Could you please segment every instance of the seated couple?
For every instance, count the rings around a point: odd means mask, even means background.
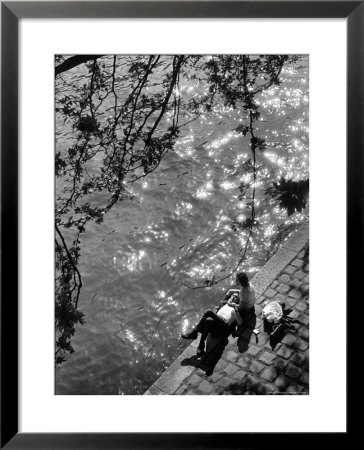
[[[255,293],[253,288],[250,284],[248,277],[245,272],[239,272],[236,277],[236,282],[241,289],[230,289],[216,312],[209,310],[204,313],[200,321],[191,332],[180,335],[185,339],[197,339],[199,332],[201,336],[196,355],[201,356],[205,351],[205,342],[209,333],[228,336],[235,328],[236,324],[241,325],[243,322],[243,317],[251,312],[254,307],[255,301]]]

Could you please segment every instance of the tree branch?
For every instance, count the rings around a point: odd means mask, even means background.
[[[75,67],[91,60],[95,60],[105,55],[77,55],[71,57],[67,59],[62,63],[55,67],[55,77],[56,77],[60,74],[69,70]]]

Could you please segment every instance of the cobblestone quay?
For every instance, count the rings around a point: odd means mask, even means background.
[[[299,229],[278,251],[253,278],[252,282],[257,294],[255,313],[239,331],[237,336],[224,339],[209,336],[207,343],[207,355],[199,361],[196,356],[197,340],[192,342],[174,362],[147,391],[144,395],[262,395],[295,394],[304,395],[309,393],[309,228],[306,221]],[[285,312],[296,321],[291,328],[287,329],[281,339],[275,341],[264,332],[261,312],[265,302],[275,300],[285,303]],[[258,336],[253,333],[254,327],[260,330]]]

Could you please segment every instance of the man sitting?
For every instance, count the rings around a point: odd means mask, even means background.
[[[205,350],[205,342],[209,333],[227,336],[237,323],[239,325],[243,323],[243,316],[250,311],[254,307],[255,299],[255,295],[254,290],[250,284],[247,275],[243,272],[239,272],[236,277],[236,281],[241,289],[230,289],[226,295],[224,300],[216,312],[209,310],[204,313],[200,321],[192,331],[186,334],[180,336],[185,339],[196,339],[201,332],[201,336],[196,355],[201,356]]]

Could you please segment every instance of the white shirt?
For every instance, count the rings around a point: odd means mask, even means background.
[[[217,315],[223,319],[228,325],[231,325],[236,319],[236,314],[235,309],[227,304],[224,305],[224,306],[220,308],[220,309],[217,313]]]

